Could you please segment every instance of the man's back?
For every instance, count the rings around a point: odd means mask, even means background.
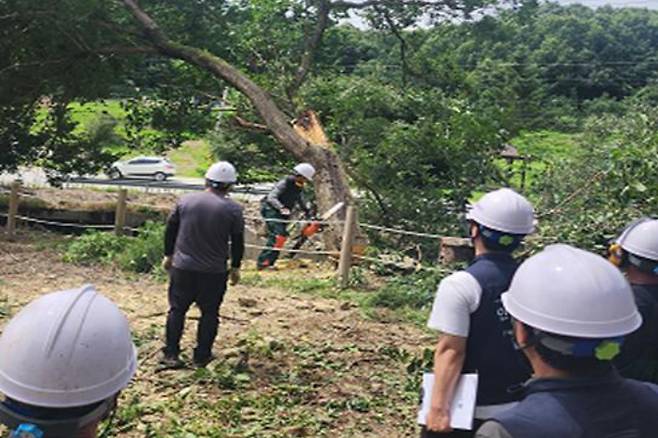
[[[603,377],[584,379],[541,379],[531,382],[528,386],[528,395],[515,407],[497,415],[494,419],[498,424],[487,423],[477,434],[477,438],[486,438],[506,435],[494,431],[502,426],[511,438],[531,437],[536,438],[614,438],[654,438],[658,429],[658,386],[621,378],[612,372]]]
[[[169,219],[172,224],[178,224],[178,229],[173,260],[173,266],[179,269],[204,272],[226,272],[226,262],[229,256],[228,243],[232,235],[241,235],[244,230],[244,221],[241,206],[229,198],[207,191],[199,193],[189,194],[181,198]]]
[[[464,372],[475,372],[479,373],[478,405],[500,404],[517,400],[521,395],[510,390],[528,380],[530,370],[521,353],[514,349],[511,334],[511,322],[500,301],[500,295],[509,287],[512,277],[518,266],[517,262],[507,253],[488,253],[478,258],[465,270],[477,280],[483,290],[478,308],[471,316],[471,329],[468,337],[466,357],[464,364]]]

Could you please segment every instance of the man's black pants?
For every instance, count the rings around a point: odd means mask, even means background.
[[[196,303],[202,313],[198,326],[197,335],[197,346],[194,352],[194,360],[202,360],[208,358],[211,354],[212,346],[217,334],[219,323],[219,309],[226,291],[228,273],[207,273],[171,268],[170,273],[170,280],[168,293],[169,307],[166,328],[166,346],[164,351],[167,356],[177,356],[180,351],[180,340],[183,332],[186,314],[192,304]]]

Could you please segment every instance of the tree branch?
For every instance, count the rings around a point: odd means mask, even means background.
[[[264,133],[271,133],[271,130],[265,125],[248,121],[239,116],[235,115],[232,119],[235,125],[241,128],[255,132]]]
[[[145,32],[145,36],[157,49],[160,53],[171,58],[183,60],[210,73],[214,76],[223,80],[242,93],[250,100],[258,114],[283,147],[297,159],[315,161],[321,159],[315,156],[318,151],[297,134],[289,124],[289,118],[278,108],[270,95],[239,70],[224,60],[204,50],[176,43],[167,39],[154,20],[141,9],[135,0],[121,0]]]
[[[108,47],[103,47],[96,49],[92,50],[90,53],[106,55],[121,54],[121,55],[140,54],[159,54],[159,51],[155,47],[143,46],[110,46]]]
[[[147,38],[157,45],[164,44],[166,43],[166,38],[155,21],[140,8],[136,1],[132,0],[123,0],[124,5],[126,6],[145,32]]]
[[[399,40],[400,44],[400,54],[402,69],[402,87],[406,86],[406,80],[408,68],[407,67],[406,53],[407,45],[406,41],[387,10],[381,10],[377,7],[378,12],[382,13],[386,22],[394,36]]]
[[[331,9],[363,9],[376,6],[416,6],[420,7],[439,6],[444,6],[449,3],[451,4],[455,2],[421,0],[368,0],[361,2],[354,2],[343,0],[336,0],[331,3]]]
[[[301,61],[294,78],[287,90],[289,100],[292,101],[294,96],[303,83],[310,69],[316,52],[321,42],[324,33],[329,23],[329,14],[331,10],[331,3],[327,0],[320,0],[318,6],[318,16],[316,25],[312,36],[305,39],[305,46]]]

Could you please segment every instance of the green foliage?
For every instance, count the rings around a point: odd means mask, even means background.
[[[115,259],[118,254],[123,251],[129,239],[128,237],[121,236],[117,236],[111,233],[96,231],[87,231],[83,234],[70,242],[67,247],[64,256],[64,261],[73,263],[88,264],[99,262],[108,263]]]
[[[421,272],[403,276],[397,276],[387,281],[385,285],[372,294],[369,300],[369,305],[379,307],[383,307],[391,309],[399,309],[405,307],[417,310],[426,310],[431,307],[434,298],[436,287],[442,277],[445,276],[445,272],[438,271],[434,272],[420,271]]]
[[[361,213],[363,221],[437,233],[457,230],[456,216],[442,213],[460,208],[473,191],[484,182],[493,169],[491,159],[501,147],[500,125],[478,112],[465,100],[451,98],[434,89],[408,87],[404,90],[373,78],[353,79],[346,76],[315,81],[304,96],[310,106],[320,110],[331,138],[338,139],[337,149],[340,156],[352,168],[351,175],[363,192]],[[411,241],[423,246],[424,253],[436,255],[436,246],[428,242]],[[410,239],[400,241],[384,240],[379,243],[398,247],[406,247]]]
[[[161,274],[160,263],[164,253],[163,239],[164,231],[164,224],[148,222],[139,229],[137,237],[117,236],[111,233],[96,231],[89,231],[70,242],[65,250],[64,261],[82,264],[90,264],[99,262],[108,264],[115,263],[121,268],[128,271],[140,273],[152,273]]]
[[[252,133],[247,131],[239,132],[229,130],[210,133],[206,138],[210,146],[213,156],[220,160],[227,160],[234,164],[239,171],[239,179],[241,183],[259,182],[277,180],[282,174],[286,174],[294,165],[294,161],[287,155],[273,139],[267,137],[263,138],[262,134]]]
[[[171,151],[168,155],[169,158],[176,166],[177,175],[189,177],[203,177],[207,169],[213,163],[213,155],[211,152],[210,146],[206,140],[199,140],[197,141],[191,141],[184,143],[181,147]]]
[[[140,228],[137,237],[131,239],[120,253],[116,256],[116,262],[122,269],[134,272],[145,273],[152,272],[159,267],[161,261],[164,255],[164,246],[163,242],[164,230],[164,225],[160,223],[148,222]]]
[[[573,244],[603,253],[608,242],[619,233],[626,223],[642,215],[655,215],[658,210],[658,135],[658,113],[654,106],[634,105],[629,108],[627,114],[619,116],[592,117],[586,124],[587,130],[577,154],[572,157],[556,161],[532,187],[532,192],[538,199],[537,209],[542,213],[540,221],[541,243],[560,241]]]

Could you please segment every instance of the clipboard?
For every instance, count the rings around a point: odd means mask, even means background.
[[[453,399],[450,410],[450,424],[453,429],[472,430],[476,403],[476,399],[478,383],[478,375],[474,373],[462,374],[456,386]],[[432,392],[434,384],[434,373],[426,373],[423,375],[422,390],[422,399],[420,408],[417,419],[417,423],[421,425],[426,425],[427,419],[431,404]]]

